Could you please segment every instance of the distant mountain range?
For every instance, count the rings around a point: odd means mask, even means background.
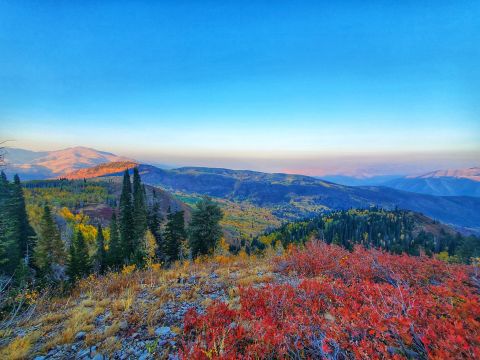
[[[480,197],[480,167],[472,167],[472,168],[452,170],[439,170],[416,176],[377,176],[369,178],[359,178],[339,175],[335,175],[323,177],[323,179],[350,186],[385,186],[401,190],[425,194],[440,196],[469,196]]]
[[[464,228],[472,228],[480,232],[480,198],[466,195],[479,194],[477,186],[480,182],[474,180],[477,168],[453,172],[448,170],[442,174],[457,176],[442,176],[441,172],[431,173],[430,177],[424,176],[395,179],[383,179],[382,186],[348,186],[304,175],[274,174],[245,170],[236,170],[212,168],[190,167],[175,169],[161,169],[151,165],[138,164],[142,179],[147,184],[161,187],[167,190],[189,194],[206,195],[238,202],[246,202],[270,209],[278,218],[288,220],[312,215],[320,211],[332,209],[364,208],[374,206],[390,209],[397,207],[423,213],[435,219]],[[73,179],[106,176],[119,176],[124,169],[138,165],[133,161],[108,153],[80,147],[51,152],[33,152],[17,149],[9,149],[7,159],[11,165],[6,170],[12,173],[19,172],[23,180],[65,177]],[[438,194],[455,196],[434,196],[427,192]]]
[[[13,148],[5,148],[5,160],[7,164],[5,171],[7,175],[18,174],[23,180],[39,179],[56,178],[83,168],[89,168],[96,165],[112,162],[131,161],[130,159],[105,152],[83,147],[74,147],[55,151],[35,151]]]

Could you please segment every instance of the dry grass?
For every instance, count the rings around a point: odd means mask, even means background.
[[[35,343],[40,336],[40,332],[33,332],[23,337],[17,337],[4,348],[0,352],[0,358],[3,359],[18,360],[27,358],[30,351],[33,343]]]
[[[204,258],[193,261],[178,262],[168,269],[160,269],[156,266],[146,270],[139,270],[128,268],[119,273],[111,273],[98,277],[93,275],[81,281],[68,297],[44,298],[37,303],[36,312],[31,318],[20,326],[27,330],[26,336],[14,338],[11,331],[3,331],[1,336],[10,340],[0,351],[0,359],[21,359],[45,352],[59,345],[72,343],[77,333],[84,330],[87,334],[85,340],[86,345],[97,344],[102,351],[110,354],[121,348],[121,340],[120,321],[127,320],[129,328],[143,328],[150,336],[154,336],[154,329],[164,321],[166,315],[162,308],[165,303],[174,301],[189,302],[197,302],[205,308],[212,302],[207,295],[221,290],[225,293],[231,306],[238,306],[238,287],[259,284],[270,281],[272,277],[272,267],[271,254],[264,258],[259,258],[241,253],[236,256],[220,254],[210,258]],[[102,331],[95,328],[95,319],[101,314],[109,314],[105,321],[107,325]],[[176,333],[181,333],[179,322]],[[34,332],[28,333],[31,328],[35,328]]]

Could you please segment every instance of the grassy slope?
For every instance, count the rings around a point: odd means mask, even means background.
[[[218,255],[213,258],[179,264],[168,270],[160,269],[155,265],[146,270],[138,271],[127,268],[120,274],[111,274],[101,277],[92,276],[81,282],[69,296],[50,299],[47,295],[32,299],[30,310],[7,330],[1,330],[0,355],[7,359],[31,358],[39,354],[47,354],[53,358],[73,358],[83,353],[93,356],[97,353],[118,357],[166,358],[170,354],[176,354],[182,341],[192,345],[198,341],[203,344],[201,333],[191,334],[182,328],[184,316],[189,309],[195,309],[201,313],[216,301],[228,303],[230,308],[242,316],[242,303],[248,303],[243,287],[249,287],[254,294],[266,290],[267,297],[274,288],[286,292],[298,291],[300,296],[306,296],[298,286],[306,278],[309,291],[325,291],[325,296],[331,296],[329,288],[339,286],[348,291],[349,280],[366,278],[377,279],[378,285],[369,288],[369,296],[377,294],[379,287],[395,296],[395,287],[377,276],[399,276],[413,282],[401,292],[417,289],[412,298],[404,299],[412,306],[408,310],[413,318],[419,317],[415,331],[429,331],[429,320],[422,315],[424,296],[433,296],[427,305],[433,312],[437,305],[447,306],[451,320],[470,335],[461,335],[468,342],[459,350],[451,349],[451,343],[447,344],[438,331],[439,340],[430,338],[430,351],[448,349],[471,355],[479,341],[471,337],[471,331],[479,327],[467,312],[462,315],[467,306],[478,309],[478,295],[473,295],[473,284],[467,284],[472,268],[458,265],[448,265],[434,260],[382,254],[371,250],[350,254],[337,247],[318,248],[314,246],[305,251],[284,254],[279,258],[272,252],[260,257]],[[348,318],[348,327],[355,326],[353,315],[341,306],[320,315],[319,322],[328,327],[340,327],[338,342],[350,333],[342,329],[344,317]],[[215,345],[210,344],[213,358],[219,357],[216,348],[227,331],[235,322],[222,328],[224,319],[215,319],[218,313],[212,312],[211,319],[221,331],[215,334]],[[471,289],[468,301],[452,287],[457,277],[463,279],[462,290]],[[377,350],[386,352],[386,346],[381,345],[383,340],[395,344],[385,330],[385,340],[370,338],[362,342],[362,347],[368,345],[368,341],[380,341],[380,345],[373,345]],[[266,306],[273,311],[278,311],[292,299],[275,297],[275,307]],[[270,321],[261,316],[242,322],[248,330],[258,321]],[[392,326],[406,326],[408,338],[408,325],[386,316],[384,321],[392,322]],[[385,324],[371,324],[364,330],[373,328],[380,335]],[[382,302],[366,301],[363,306],[382,306]],[[395,302],[381,311],[398,311]],[[367,312],[364,321],[373,321],[372,312]],[[301,315],[301,305],[296,313],[288,312],[289,317]],[[316,294],[310,301],[324,301]],[[277,331],[285,331],[291,325],[285,324]],[[329,279],[338,272],[340,277],[336,281]],[[254,337],[262,347],[258,332]],[[351,301],[339,295],[338,301]],[[359,346],[347,341],[344,346]],[[370,286],[372,280],[366,280],[365,286]],[[197,355],[202,353],[201,348],[197,348]],[[360,295],[357,306],[363,301]],[[450,301],[457,302],[451,308]],[[286,321],[282,315],[279,320]],[[308,317],[300,321],[308,321]]]

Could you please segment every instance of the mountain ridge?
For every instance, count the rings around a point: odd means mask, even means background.
[[[57,178],[80,169],[86,168],[105,163],[117,161],[132,161],[131,159],[116,155],[112,153],[81,146],[77,146],[53,151],[34,151],[9,147],[5,149],[5,160],[7,165],[5,170],[7,174],[11,175],[16,173],[20,175],[22,179],[29,180],[39,180],[51,178]]]

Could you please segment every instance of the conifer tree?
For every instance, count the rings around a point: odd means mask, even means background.
[[[65,259],[65,254],[64,245],[57,227],[55,223],[49,206],[45,204],[42,218],[40,222],[39,238],[34,251],[34,257],[35,263],[43,274],[47,276],[51,273],[53,264],[63,264]]]
[[[155,202],[152,207],[148,210],[147,219],[147,225],[148,229],[154,237],[157,245],[156,258],[162,259],[164,254],[163,253],[163,243],[162,236],[160,228],[161,222],[159,214],[159,206],[157,202]]]
[[[29,263],[30,257],[33,252],[34,242],[35,233],[33,229],[30,225],[28,218],[22,186],[21,185],[19,176],[15,175],[14,179],[13,190],[13,194],[15,206],[14,213],[16,223],[18,227],[18,236],[20,256],[23,258],[27,258],[27,263]]]
[[[69,277],[71,282],[73,282],[86,276],[90,273],[91,267],[90,259],[88,253],[84,237],[81,231],[77,231],[70,245],[69,252],[69,257],[67,265],[67,273]]]
[[[76,281],[78,276],[78,264],[76,252],[75,239],[76,234],[74,234],[74,238],[71,240],[70,245],[68,251],[67,263],[67,267],[66,272],[69,278],[70,282],[72,282],[72,283]]]
[[[120,237],[122,245],[122,257],[127,263],[131,261],[133,256],[132,255],[134,251],[134,242],[135,234],[133,214],[132,193],[130,178],[128,169],[124,172],[122,191],[120,198],[119,210],[120,214],[119,228],[120,232]]]
[[[90,274],[91,268],[91,264],[87,246],[85,242],[85,239],[81,231],[78,231],[75,240],[75,248],[76,262],[78,271],[77,273],[79,278],[82,278]]]
[[[136,242],[135,246],[139,245],[144,237],[145,233],[147,229],[147,217],[146,198],[144,186],[142,185],[140,176],[137,166],[133,170],[133,215],[135,238]]]
[[[0,177],[0,273],[13,274],[20,261],[20,253],[18,231],[18,220],[15,215],[14,211],[15,209],[12,188],[5,175],[2,170]]]
[[[119,235],[117,220],[116,214],[113,212],[110,227],[110,237],[108,253],[107,252],[108,261],[108,265],[116,269],[121,265],[123,259],[122,252],[122,248]]]
[[[167,216],[167,221],[164,232],[164,253],[167,261],[171,263],[179,259],[181,249],[182,245],[186,238],[186,235],[184,219],[184,211],[177,211],[175,212],[169,212]]]
[[[97,227],[96,248],[95,259],[94,268],[95,266],[95,271],[101,274],[105,272],[107,265],[107,258],[105,248],[105,241],[101,224],[99,223]]]
[[[212,254],[214,251],[216,246],[222,235],[222,230],[219,223],[223,216],[223,213],[219,206],[206,196],[196,204],[196,208],[193,212],[189,228],[189,239],[191,251],[194,258],[200,255]]]

